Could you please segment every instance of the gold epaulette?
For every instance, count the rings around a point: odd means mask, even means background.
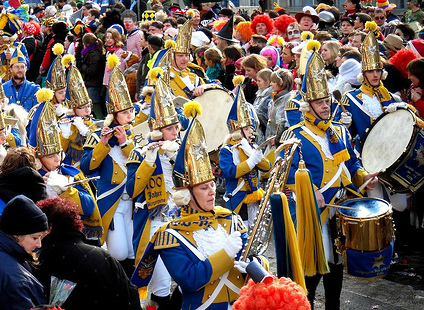
[[[187,67],[189,68],[201,70],[204,74],[205,73],[204,69],[201,67],[193,63],[189,62]]]
[[[127,164],[134,163],[138,164],[141,163],[141,156],[140,152],[142,148],[140,147],[136,147],[131,151],[126,163]]]
[[[341,100],[341,104],[344,106],[350,106],[349,100],[347,96],[345,95],[344,95]]]
[[[99,138],[100,133],[98,134],[95,132],[93,132],[87,139],[84,145],[84,148],[95,148],[98,143],[99,143],[100,139],[100,136]]]
[[[37,104],[31,108],[29,112],[27,117],[30,122],[33,119],[35,112],[40,104]]]
[[[296,125],[292,127],[288,130],[285,130],[282,135],[280,139],[280,143],[282,143],[287,140],[292,138],[296,138],[296,137],[295,133],[291,130],[289,130],[295,127],[299,125],[297,123]]]
[[[157,249],[162,249],[169,248],[173,247],[180,246],[180,243],[178,241],[178,239],[168,232],[166,231],[160,231],[156,239],[154,248]]]
[[[247,229],[242,219],[239,215],[235,215],[237,216],[237,230],[241,233],[247,232]]]
[[[299,108],[300,107],[293,102],[293,98],[291,98],[286,104],[284,110],[287,111],[298,110]]]

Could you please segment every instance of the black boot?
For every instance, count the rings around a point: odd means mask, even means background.
[[[168,310],[170,305],[170,295],[163,297],[157,296],[152,293],[151,296],[151,300],[157,303],[158,305],[158,310]]]
[[[170,301],[170,305],[169,310],[181,310],[182,306],[182,294],[179,287],[177,285],[174,290],[171,297]]]
[[[135,269],[134,263],[135,265],[135,259],[126,259],[122,261],[119,261],[125,272],[128,278],[131,279],[133,273]]]

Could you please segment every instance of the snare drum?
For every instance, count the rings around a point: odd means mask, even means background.
[[[202,107],[202,116],[197,117],[203,126],[205,134],[206,144],[208,148],[208,152],[211,159],[215,164],[219,165],[219,149],[228,133],[227,124],[227,118],[234,101],[234,97],[233,93],[217,85],[216,87],[208,89],[200,96],[195,98],[194,100],[200,103]]]
[[[383,114],[373,124],[365,137],[361,153],[363,167],[370,173],[380,172],[378,176],[381,182],[385,184],[394,192],[405,192],[410,190],[415,192],[424,182],[424,129],[423,121],[416,116],[412,111],[405,109],[400,109],[395,112]]]
[[[390,204],[382,199],[364,198],[357,198],[342,203],[341,206],[348,207],[352,209],[337,209],[337,214],[339,218],[339,231],[345,238],[345,242],[343,250],[344,263],[347,273],[353,276],[370,279],[375,278],[380,278],[387,274],[390,268],[391,259],[393,252],[393,235],[392,212]]]
[[[361,251],[378,251],[383,249],[390,245],[393,236],[392,209],[389,203],[381,199],[369,198],[357,198],[346,201],[340,205],[350,209],[337,208],[337,213],[339,220],[339,225],[342,235],[346,237],[345,248]]]

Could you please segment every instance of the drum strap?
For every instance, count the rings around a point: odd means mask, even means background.
[[[374,119],[374,118],[368,111],[364,109],[363,105],[350,93],[347,93],[346,96],[351,99],[354,104],[367,115],[372,119]]]

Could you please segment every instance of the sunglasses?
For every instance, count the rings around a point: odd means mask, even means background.
[[[377,20],[383,20],[387,17],[381,16],[383,17],[376,17],[378,16],[374,17],[376,21]]]

